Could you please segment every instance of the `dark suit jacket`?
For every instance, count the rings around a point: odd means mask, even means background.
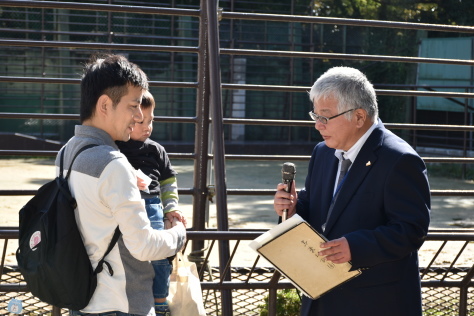
[[[298,195],[297,212],[313,227],[331,240],[343,237],[347,239],[350,246],[353,268],[360,268],[364,269],[361,275],[314,300],[304,297],[301,313],[304,316],[350,316],[422,316],[421,290],[418,266],[418,257],[417,250],[421,246],[428,231],[430,207],[430,193],[425,164],[416,152],[404,140],[385,129],[380,119],[377,125],[361,149],[347,176],[336,201],[330,218],[327,223],[325,233],[321,229],[321,225],[325,222],[327,211],[331,203],[338,164],[338,160],[334,155],[335,150],[326,146],[324,142],[317,144],[313,151],[304,188]]]

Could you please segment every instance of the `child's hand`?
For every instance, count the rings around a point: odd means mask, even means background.
[[[148,185],[146,184],[145,180],[142,179],[137,176],[137,185],[139,189],[139,190],[143,190],[147,189]]]
[[[139,170],[136,170],[137,181],[137,185],[139,189],[146,192],[147,193],[149,193],[148,187],[152,181],[152,179],[145,174],[143,172],[141,169],[137,169]]]
[[[167,213],[166,212],[165,216],[172,224],[173,222],[173,220],[176,219],[181,222],[182,222],[185,227],[186,227],[187,222],[185,217],[182,215],[181,211],[172,211]]]

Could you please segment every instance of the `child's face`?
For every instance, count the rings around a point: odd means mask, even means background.
[[[146,109],[142,109],[143,117],[143,121],[136,123],[134,128],[130,135],[130,138],[137,141],[144,141],[148,138],[149,138],[153,129],[153,113],[154,107],[150,107]]]

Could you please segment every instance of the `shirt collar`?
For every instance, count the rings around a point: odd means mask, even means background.
[[[376,120],[371,126],[357,142],[346,152],[340,149],[336,149],[335,153],[334,153],[337,158],[341,161],[342,161],[342,154],[344,154],[344,158],[346,159],[350,159],[352,163],[354,162],[358,154],[365,142],[377,125],[378,123]]]
[[[103,130],[92,126],[84,125],[76,125],[75,128],[75,136],[81,137],[90,138],[94,139],[96,144],[103,145],[108,145],[118,150],[117,146],[109,134]]]

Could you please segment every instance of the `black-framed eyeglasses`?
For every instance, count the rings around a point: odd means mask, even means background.
[[[318,120],[323,124],[327,124],[329,120],[336,118],[351,111],[355,110],[358,108],[353,108],[331,117],[326,117],[315,114],[313,111],[310,111],[309,114],[311,118],[312,119],[317,122]]]

